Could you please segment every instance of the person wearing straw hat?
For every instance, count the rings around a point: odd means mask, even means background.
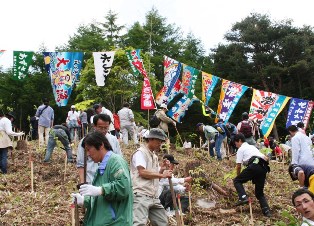
[[[166,115],[166,113],[168,110],[167,105],[165,104],[161,104],[160,107],[161,108],[157,110],[155,114],[158,119],[160,120],[160,124],[159,124],[158,128],[162,129],[165,133],[168,133],[168,124],[174,124],[172,125],[176,126],[176,122]]]
[[[147,225],[148,217],[152,225],[164,226],[168,225],[168,221],[164,207],[161,204],[158,195],[159,183],[159,179],[164,178],[172,178],[172,171],[165,170],[165,167],[159,167],[158,156],[154,153],[160,150],[161,144],[165,141],[167,137],[163,130],[156,128],[152,128],[149,132],[145,139],[145,144],[143,144],[132,154],[130,166],[134,197],[133,210],[133,226],[143,226]]]
[[[24,132],[19,132],[17,133],[12,131],[12,123],[15,119],[15,116],[11,113],[7,113],[5,116],[1,110],[0,112],[0,167],[2,174],[6,174],[7,172],[7,165],[8,149],[13,147],[13,145],[12,141],[9,136],[20,136],[24,135]]]

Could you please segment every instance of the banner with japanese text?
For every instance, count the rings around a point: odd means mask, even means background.
[[[111,51],[109,52],[93,52],[94,63],[95,69],[96,82],[98,86],[104,86],[107,77],[110,72],[114,58],[115,51]]]
[[[206,106],[207,106],[210,99],[212,95],[212,93],[215,87],[220,79],[216,76],[207,73],[202,71],[202,100]]]
[[[192,98],[190,98],[186,95],[185,95],[177,102],[176,103],[167,113],[167,115],[173,119],[178,122],[181,122],[183,117],[185,116],[186,112],[188,109],[193,103],[193,102],[198,100],[195,96]]]
[[[288,116],[286,124],[286,128],[287,128],[292,125],[297,125],[298,122],[302,122],[304,123],[304,127],[305,129],[307,128],[310,117],[313,107],[313,101],[306,100],[295,98],[291,98],[288,112]]]
[[[254,121],[259,125],[263,135],[267,137],[270,133],[273,127],[274,122],[279,113],[280,113],[287,103],[289,101],[290,97],[288,97],[281,95],[269,92],[254,89],[249,114],[249,118]]]
[[[45,67],[47,71],[50,78],[54,96],[57,106],[66,106],[74,85],[79,79],[83,58],[83,52],[44,52],[44,57]]]
[[[33,62],[33,58],[34,52],[16,51],[14,51],[13,54],[13,79],[16,80],[21,80],[25,79],[28,75],[29,71],[29,68]]]
[[[139,75],[140,72],[144,77],[147,77],[147,73],[144,67],[143,61],[142,60],[140,56],[140,49],[135,49],[137,50],[130,50],[126,51],[126,54],[130,64],[133,71],[136,75]]]
[[[224,123],[227,123],[230,117],[233,112],[235,107],[242,96],[248,88],[249,87],[227,80],[223,79],[222,84],[219,103],[218,105],[217,114],[215,120],[215,122],[217,122],[219,118],[223,119]]]
[[[196,69],[190,66],[183,64],[183,70],[181,88],[180,92],[181,92],[186,95],[187,95],[188,98],[192,98],[194,96],[195,90],[195,83],[197,79],[198,73],[199,75],[199,70]]]
[[[171,94],[173,89],[177,83],[181,70],[181,63],[169,57],[165,56],[164,57],[164,63],[163,61],[164,69],[164,85],[162,89],[156,96],[156,103],[160,105],[164,103],[164,104],[168,104],[172,99],[174,95],[169,95]]]
[[[152,91],[149,79],[147,78],[149,77],[144,77],[143,85],[142,89],[141,100],[141,109],[143,110],[147,110],[156,109],[156,108]]]

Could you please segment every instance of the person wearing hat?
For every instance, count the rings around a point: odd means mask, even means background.
[[[149,132],[145,139],[145,142],[132,154],[130,166],[131,170],[131,176],[133,187],[134,198],[133,209],[133,226],[146,225],[149,218],[152,225],[164,226],[168,225],[168,221],[165,209],[161,204],[158,195],[159,179],[164,178],[172,178],[172,170],[165,170],[165,167],[159,167],[158,156],[154,153],[160,151],[161,144],[165,141],[167,137],[163,130],[156,128],[152,128]]]
[[[1,110],[0,112],[0,168],[2,173],[5,174],[7,173],[7,163],[8,153],[8,149],[13,147],[13,145],[12,141],[9,136],[20,136],[24,135],[24,132],[21,132],[17,133],[12,131],[12,122],[13,122],[15,118],[13,114],[8,112],[5,116]]]
[[[252,122],[249,118],[249,114],[247,112],[243,112],[242,115],[242,121],[237,124],[237,127],[238,133],[242,133],[245,137],[246,142],[251,145],[256,145],[256,142],[254,138],[255,131],[254,129],[255,127],[253,121]]]
[[[35,115],[38,119],[38,131],[39,145],[42,146],[45,144],[46,145],[48,144],[49,134],[50,130],[54,123],[54,112],[53,108],[49,106],[49,100],[46,98],[43,99],[43,104],[38,107]],[[45,140],[44,138],[45,136]]]
[[[202,123],[198,123],[196,126],[198,131],[201,133],[204,133],[205,135],[206,142],[202,145],[202,148],[204,148],[209,145],[209,148],[211,157],[215,157],[213,149],[215,146],[215,141],[216,137],[218,134],[219,133],[218,130],[211,126],[207,125],[206,126]],[[221,153],[220,154],[220,149],[216,149],[216,153],[217,157],[218,160],[222,160]]]
[[[168,178],[161,178],[159,182],[159,198],[161,202],[161,203],[164,207],[166,210],[169,206],[173,211],[173,206],[172,197],[169,185],[169,181]],[[175,193],[183,194],[190,189],[190,184],[192,181],[192,177],[180,178],[175,178],[173,174],[171,181],[172,179],[173,188]],[[169,161],[169,170],[173,171],[174,169],[179,163],[177,160],[175,160],[174,156],[169,154],[165,154],[162,159],[165,160]],[[184,205],[184,208],[182,208],[183,213],[187,209],[188,205]]]
[[[298,180],[299,182],[300,187],[307,187],[310,192],[314,193],[314,166],[312,165],[304,165],[306,164],[299,165],[295,164],[291,164],[288,169],[289,174],[291,178],[293,181]]]
[[[76,110],[76,108],[74,104],[73,106],[72,104],[71,109],[68,113],[67,120],[66,119],[70,132],[72,142],[74,140],[75,132],[79,127],[79,114]]]
[[[176,122],[166,115],[166,113],[168,110],[167,105],[165,104],[161,104],[160,107],[161,108],[157,110],[155,114],[158,119],[160,120],[160,124],[159,124],[158,128],[162,129],[165,133],[168,133],[168,124],[174,124],[172,125],[176,126]]]

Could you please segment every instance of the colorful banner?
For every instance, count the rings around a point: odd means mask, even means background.
[[[164,63],[163,61],[164,67],[164,85],[161,91],[157,94],[156,99],[157,104],[161,105],[162,103],[167,104],[171,101],[173,97],[171,99],[170,97],[170,93],[171,95],[173,89],[177,83],[181,70],[181,63],[169,57],[165,56],[164,57]]]
[[[275,119],[285,106],[290,98],[285,96],[273,93],[254,89],[253,91],[253,95],[249,114],[250,119],[254,120],[259,125],[263,135],[267,137],[271,131],[272,130]]]
[[[167,115],[173,119],[178,122],[181,122],[182,118],[184,117],[186,112],[191,105],[192,105],[194,101],[199,100],[195,97],[191,98],[193,99],[187,97],[187,95],[184,95],[167,113]]]
[[[14,51],[13,54],[13,79],[16,80],[21,80],[25,79],[28,74],[29,68],[33,62],[33,58],[34,52],[16,51]]]
[[[183,68],[182,81],[181,88],[180,92],[184,93],[188,98],[192,98],[194,96],[195,90],[195,83],[197,79],[198,73],[199,75],[199,70],[196,69],[190,66],[183,64]]]
[[[83,58],[83,52],[44,52],[44,57],[45,67],[50,77],[55,100],[58,106],[66,106],[69,98],[71,94],[73,86],[79,79]]]
[[[135,74],[138,75],[140,73],[145,77],[147,77],[147,72],[145,70],[142,60],[140,56],[140,49],[135,49],[137,50],[130,50],[126,51],[126,54],[132,69]]]
[[[220,78],[217,77],[213,75],[202,71],[202,101],[206,104],[204,105],[208,106],[208,103],[212,95],[212,93],[216,85],[220,79]]]
[[[156,108],[152,91],[149,79],[147,78],[149,77],[144,77],[143,85],[142,89],[141,100],[141,109],[144,110],[156,109]]]
[[[0,50],[0,56],[6,51],[4,50]]]
[[[106,78],[110,72],[114,57],[115,51],[111,51],[109,52],[93,52],[94,62],[95,70],[96,82],[98,86],[104,86]]]
[[[215,122],[217,122],[219,118],[223,119],[224,123],[227,123],[235,107],[242,96],[248,88],[249,87],[240,84],[223,79],[219,102]]]
[[[289,107],[288,116],[286,124],[286,128],[287,128],[291,125],[297,125],[298,122],[303,122],[306,130],[310,117],[313,107],[314,102],[312,101],[295,98],[291,98]]]

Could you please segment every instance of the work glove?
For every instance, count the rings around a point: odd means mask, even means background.
[[[72,193],[71,195],[73,198],[73,204],[75,201],[75,197],[77,201],[77,205],[82,206],[83,206],[84,202],[84,196],[79,194],[80,193]]]
[[[26,133],[22,132],[19,132],[15,135],[18,136],[22,136]]]
[[[80,186],[79,193],[84,196],[86,195],[89,196],[98,196],[102,195],[103,192],[102,187],[98,187],[88,184],[84,184]]]

